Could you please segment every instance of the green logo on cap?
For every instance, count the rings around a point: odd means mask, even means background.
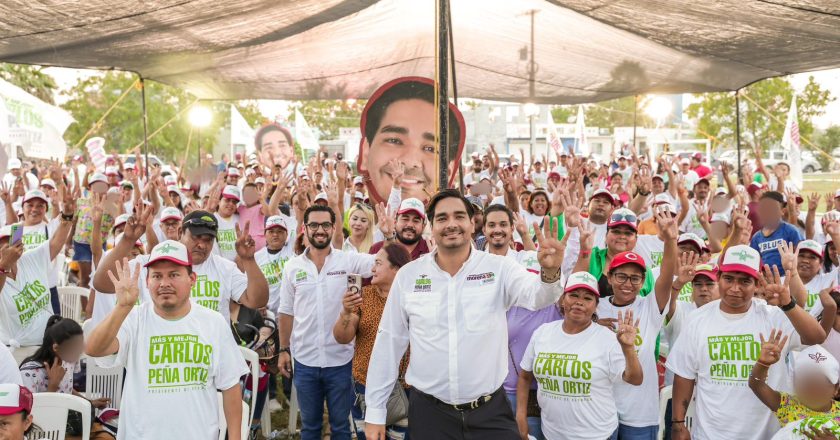
[[[8,395],[10,393],[6,392],[0,392],[0,397],[4,397]]]
[[[202,220],[209,222],[215,222],[215,219],[213,217],[207,216],[202,216],[201,219]]]
[[[739,258],[739,261],[744,261],[751,260],[755,257],[754,256],[744,250],[742,250],[739,252],[732,255],[734,255]]]
[[[157,251],[162,254],[167,254],[173,251],[177,251],[179,249],[168,242],[161,247]]]

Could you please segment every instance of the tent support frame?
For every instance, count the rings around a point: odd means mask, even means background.
[[[141,100],[143,128],[143,133],[144,139],[143,143],[145,160],[145,169],[144,174],[148,179],[149,173],[149,162],[148,139],[148,119],[146,103],[146,91],[144,78],[140,75],[139,81],[141,92]],[[135,164],[136,167],[139,164]]]
[[[735,91],[735,103],[736,141],[737,159],[738,163],[737,167],[738,173],[738,181],[741,181],[741,185],[745,185],[749,182],[742,181],[742,170],[741,147],[741,140],[740,117],[740,89]]]
[[[437,112],[438,121],[437,125],[438,165],[438,190],[448,187],[449,145],[449,111],[448,102],[450,63],[450,34],[449,17],[449,0],[436,0],[436,27],[437,59],[435,85]]]

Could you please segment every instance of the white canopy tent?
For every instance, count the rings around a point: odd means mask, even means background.
[[[399,0],[241,0],[236,2],[168,0],[141,2],[126,0],[6,0],[0,4],[0,60],[19,63],[133,71],[147,78],[181,87],[205,99],[280,98],[285,99],[366,98],[374,88],[393,78],[409,75],[433,77],[435,64],[435,1]],[[565,104],[597,101],[641,93],[702,92],[737,89],[762,78],[840,66],[840,3],[834,0],[719,0],[712,2],[680,0],[450,0],[458,95],[506,101]],[[534,59],[537,68],[530,93],[529,63],[532,9],[534,13]]]

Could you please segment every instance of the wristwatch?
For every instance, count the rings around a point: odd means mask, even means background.
[[[61,215],[61,219],[65,221],[73,221],[75,218],[75,213],[70,214],[66,214],[62,212]]]
[[[291,354],[290,353],[290,347],[281,347],[278,351],[278,355],[284,352]]]
[[[791,295],[790,302],[786,305],[779,305],[779,308],[784,312],[786,312],[792,310],[797,304],[795,298]]]

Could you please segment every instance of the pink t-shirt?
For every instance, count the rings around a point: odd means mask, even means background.
[[[827,339],[821,345],[830,353],[837,359],[840,359],[840,332],[839,332],[832,328],[829,333]]]
[[[238,208],[239,219],[238,222],[240,231],[244,230],[244,225],[250,220],[249,235],[254,238],[256,245],[256,250],[262,249],[266,244],[264,232],[265,216],[261,213],[261,204],[257,204],[251,207],[247,207],[241,204]]]

